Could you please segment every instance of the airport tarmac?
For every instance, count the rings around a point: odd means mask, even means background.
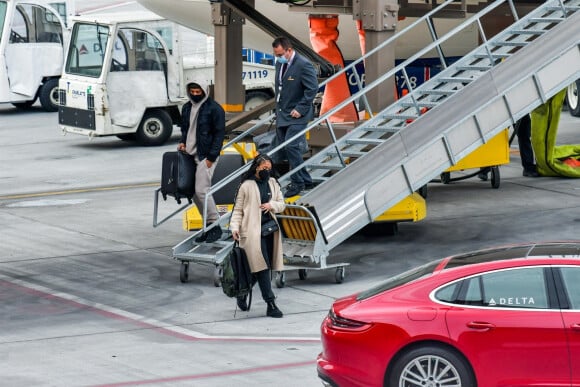
[[[272,386],[319,386],[314,359],[320,350],[319,326],[334,299],[366,288],[390,276],[434,258],[489,246],[522,242],[577,239],[580,222],[580,179],[523,177],[515,142],[511,147],[511,162],[500,167],[501,179],[499,190],[475,177],[446,185],[435,183],[428,184],[427,217],[418,223],[400,223],[398,235],[369,237],[360,232],[333,250],[327,262],[349,262],[345,282],[336,285],[333,271],[309,271],[307,280],[299,280],[296,272],[288,272],[286,286],[275,290],[284,319],[268,318],[257,287],[251,312],[234,312],[236,304],[212,284],[213,266],[192,265],[189,283],[179,282],[179,262],[172,258],[172,248],[189,235],[182,228],[180,215],[157,228],[152,227],[153,197],[159,181],[162,153],[176,148],[178,136],[177,127],[169,144],[159,147],[139,147],[113,137],[93,139],[72,135],[62,136],[57,126],[57,113],[44,113],[37,105],[27,112],[0,104],[0,327],[0,385],[7,386]],[[580,119],[563,112],[558,143],[580,143]],[[173,210],[178,204],[170,200],[161,203],[161,211]]]

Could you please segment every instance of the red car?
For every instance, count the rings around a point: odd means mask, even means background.
[[[336,301],[321,326],[323,350],[317,358],[318,375],[326,386],[444,387],[449,386],[580,386],[580,242],[552,242],[493,248],[450,257],[429,263],[391,278],[368,290]]]

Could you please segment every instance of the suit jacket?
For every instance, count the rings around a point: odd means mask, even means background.
[[[277,107],[276,105],[277,126],[281,127],[296,124],[307,124],[313,117],[314,110],[313,106],[313,102],[318,90],[318,81],[315,69],[311,62],[296,52],[294,58],[284,75],[281,82],[279,76],[282,64],[276,62],[275,84]],[[290,113],[294,109],[301,113],[301,118],[291,118]]]

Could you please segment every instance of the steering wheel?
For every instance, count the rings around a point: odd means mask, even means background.
[[[128,69],[127,65],[125,64],[123,64],[116,59],[113,58],[112,61],[112,71],[127,71]]]
[[[15,31],[13,30],[11,30],[10,37],[10,42],[15,43],[26,43],[27,41],[27,39]]]

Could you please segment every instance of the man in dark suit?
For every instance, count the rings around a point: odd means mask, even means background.
[[[314,113],[313,102],[318,89],[318,82],[315,68],[307,59],[295,52],[289,39],[285,37],[278,37],[272,42],[273,52],[276,58],[276,73],[275,78],[276,101],[277,139],[280,143],[292,137],[304,129],[312,118]],[[307,149],[306,139],[304,135],[289,144],[284,148],[289,164],[290,169],[294,169],[303,162],[302,155]],[[304,189],[312,187],[312,178],[304,168],[291,175],[291,182],[287,187],[284,196],[289,197],[297,195]]]

